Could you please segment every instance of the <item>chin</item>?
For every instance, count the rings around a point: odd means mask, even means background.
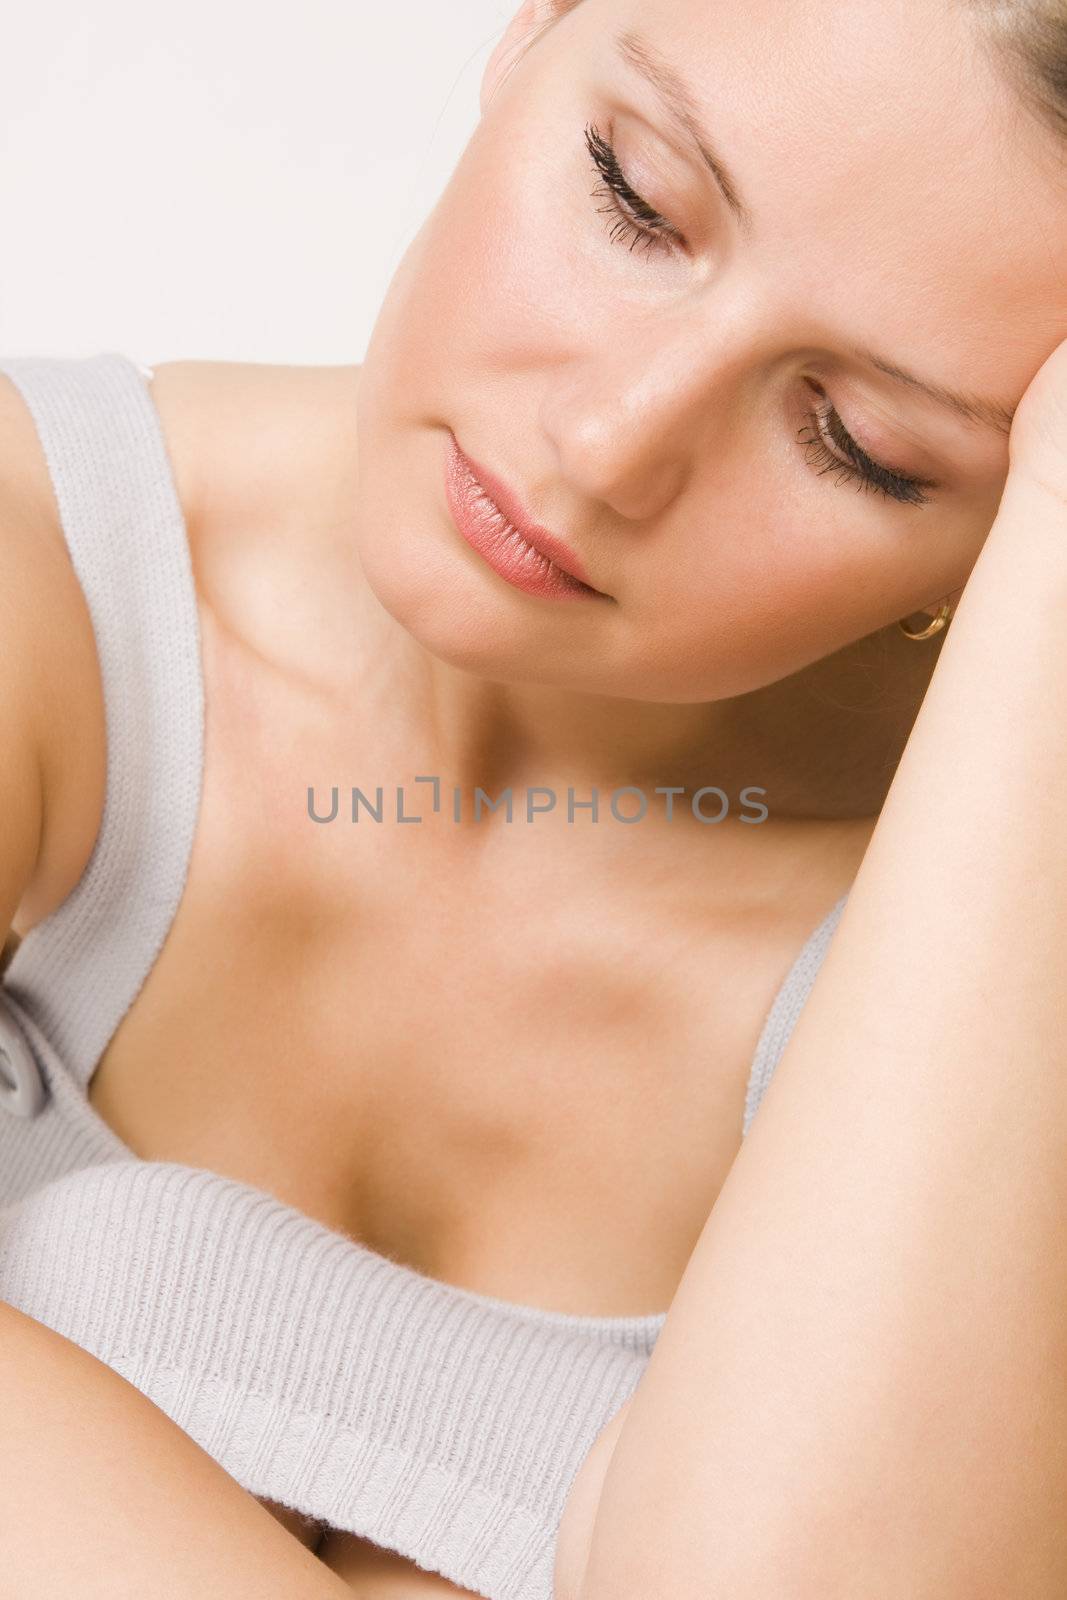
[[[413,531],[410,525],[391,528],[378,519],[375,539],[358,553],[366,583],[384,610],[423,648],[444,663],[491,678],[532,681],[531,668],[544,656],[543,643],[530,628],[529,616],[523,617],[522,596],[492,582],[491,576],[475,570],[463,551],[450,549],[447,528]]]

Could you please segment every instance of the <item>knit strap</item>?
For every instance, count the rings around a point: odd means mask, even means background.
[[[775,997],[762,1029],[751,1066],[747,1088],[742,1132],[746,1136],[815,981],[848,898],[845,893],[813,930],[802,945]]]
[[[26,933],[3,975],[3,983],[56,1049],[75,1080],[84,1087],[157,957],[183,893],[201,793],[203,750],[203,690],[197,605],[187,533],[156,408],[146,385],[151,371],[116,352],[72,359],[32,357],[0,361],[29,409],[44,452],[67,546],[90,613],[101,674],[106,724],[106,791],[101,825],[83,876],[58,907]]]

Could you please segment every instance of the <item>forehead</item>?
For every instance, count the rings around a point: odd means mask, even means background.
[[[1067,328],[1067,145],[1033,119],[995,53],[984,46],[979,22],[950,0],[653,0],[593,3],[608,38],[630,28],[649,39],[691,85],[704,125],[754,217],[752,237],[739,245],[772,289],[778,310],[862,343],[875,342],[951,386],[1015,398]]]

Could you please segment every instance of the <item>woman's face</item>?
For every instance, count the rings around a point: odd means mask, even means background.
[[[1044,359],[1067,334],[1067,196],[1056,139],[1033,119],[963,10],[926,0],[585,0],[520,53],[534,19],[525,4],[486,68],[480,126],[391,283],[365,357],[358,396],[360,560],[378,599],[434,656],[494,679],[666,702],[713,701],[769,684],[962,588],[995,514],[1008,466],[1007,417]],[[550,599],[515,589],[462,537],[449,513],[445,468],[451,436],[579,556],[601,598]],[[703,135],[685,129],[680,91],[659,94],[638,63],[665,63],[683,82]],[[968,415],[921,385],[967,395],[993,416]],[[881,468],[873,485],[850,455],[849,435]],[[728,175],[725,192],[696,139]],[[615,208],[608,175],[630,186]]]

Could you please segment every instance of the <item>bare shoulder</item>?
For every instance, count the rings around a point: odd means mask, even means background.
[[[352,411],[360,368],[355,366],[312,366],[194,360],[181,360],[155,364],[151,388],[171,457],[183,506],[200,522],[213,515],[244,516],[276,508],[288,489],[306,501],[314,483],[307,472],[333,458],[346,439],[351,449],[354,426]]]
[[[346,462],[354,458],[354,402],[360,367],[179,360],[155,364],[151,386],[187,527],[198,581],[207,598],[222,611],[221,597],[232,582],[233,555],[254,540],[261,551],[265,536],[278,529],[313,522]]]
[[[68,550],[45,456],[30,412],[16,384],[6,374],[0,375],[0,621],[4,683],[2,731],[5,749],[4,811],[9,820],[17,812],[34,832],[33,856],[19,876],[21,893],[12,922],[19,933],[56,906],[81,876],[99,829],[105,793],[106,752],[103,695],[94,636],[88,608]],[[28,762],[33,765],[33,796],[13,786],[30,782],[19,765]]]
[[[81,878],[98,836],[106,793],[106,728],[102,678],[90,612],[70,556],[46,459],[31,413],[16,383],[0,372],[0,600],[5,688],[0,720],[9,777],[0,799],[10,827],[17,807],[22,840],[6,874],[11,924],[20,936],[57,907]],[[238,621],[248,604],[248,572],[262,576],[269,547],[264,532],[316,514],[315,497],[330,480],[342,455],[358,369],[176,359],[152,368],[151,389],[187,530],[198,588],[225,590]],[[253,550],[253,562],[230,560],[234,551]]]

